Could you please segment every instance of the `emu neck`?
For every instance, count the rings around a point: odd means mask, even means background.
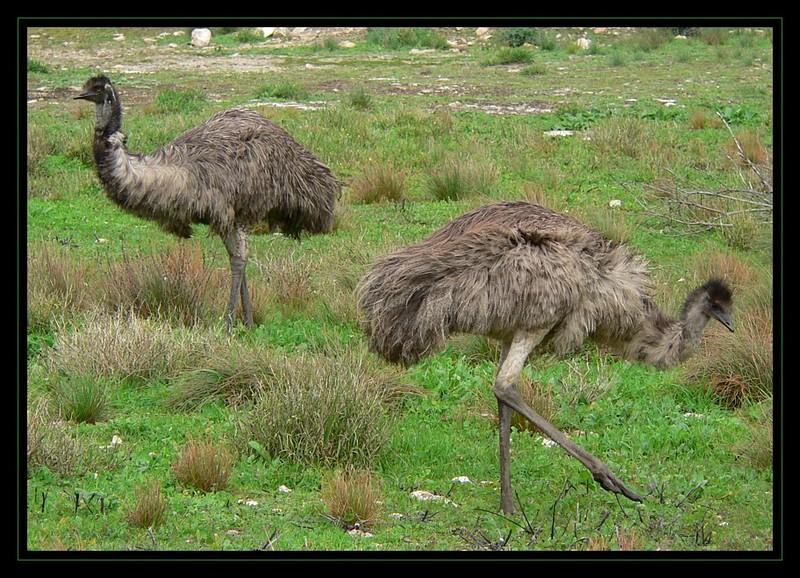
[[[684,305],[679,322],[682,332],[682,337],[686,347],[692,348],[692,352],[699,346],[701,335],[710,318],[705,314],[703,306],[699,301],[687,299]]]
[[[122,113],[119,98],[115,95],[114,101],[107,101],[96,104],[96,129],[95,127],[96,136],[101,136],[106,138],[122,129]]]
[[[709,319],[704,312],[700,302],[686,300],[679,319],[674,319],[662,313],[653,304],[648,304],[642,324],[622,347],[624,356],[630,360],[645,363],[660,369],[676,366],[692,356],[699,348],[701,335]]]

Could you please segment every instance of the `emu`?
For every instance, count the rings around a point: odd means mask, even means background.
[[[331,232],[333,226],[335,205],[342,188],[332,171],[276,124],[254,111],[242,108],[220,111],[203,123],[181,134],[170,143],[147,154],[132,152],[126,148],[127,137],[122,132],[122,108],[118,92],[107,76],[89,78],[77,98],[95,102],[96,122],[93,140],[93,154],[98,177],[108,197],[124,210],[135,216],[157,222],[163,230],[183,238],[190,238],[195,223],[208,225],[210,231],[221,237],[228,252],[231,272],[231,289],[225,327],[230,332],[237,306],[241,303],[243,320],[248,328],[254,323],[246,277],[249,227],[262,222],[297,239],[303,231],[314,234]]]
[[[409,365],[443,348],[450,333],[478,334],[499,340],[502,346],[494,386],[499,418],[501,511],[508,514],[515,512],[512,496],[509,457],[511,410],[515,410],[583,464],[604,489],[640,503],[643,499],[627,487],[605,463],[581,448],[531,408],[519,394],[516,384],[527,358],[536,346],[548,347],[559,356],[576,349],[588,338],[609,345],[627,359],[666,369],[682,362],[698,349],[703,328],[714,318],[731,331],[732,292],[724,281],[714,277],[688,294],[677,320],[659,312],[649,296],[649,278],[646,261],[622,244],[613,243],[572,217],[524,201],[486,205],[451,221],[420,243],[397,250],[374,261],[356,287],[356,297],[370,348],[391,362]]]

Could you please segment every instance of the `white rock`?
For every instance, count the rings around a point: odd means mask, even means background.
[[[291,493],[292,491],[292,490],[284,485],[280,485],[282,486],[279,486],[278,491],[282,493]]]
[[[260,28],[256,28],[256,33],[261,35],[266,38],[273,36],[277,28],[273,27],[258,27]]]
[[[210,45],[211,41],[211,31],[208,29],[202,28],[204,29],[196,29],[192,30],[191,37],[191,45],[198,47],[204,47]]]
[[[411,495],[417,499],[423,501],[434,500],[438,500],[442,499],[442,496],[438,495],[432,493],[427,491],[418,490],[412,492]]]
[[[456,476],[458,477],[454,477],[451,481],[455,482],[464,483],[471,483],[471,480],[466,476]]]

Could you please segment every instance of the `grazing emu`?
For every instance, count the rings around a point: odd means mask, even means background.
[[[187,239],[191,234],[191,223],[203,223],[221,237],[229,254],[231,273],[231,291],[226,323],[229,332],[239,301],[246,326],[252,326],[253,319],[246,279],[248,252],[248,225],[264,222],[297,239],[301,232],[326,233],[332,230],[336,200],[340,194],[340,184],[329,169],[281,128],[254,111],[238,108],[219,112],[203,123],[178,136],[171,143],[148,154],[130,152],[125,145],[126,137],[122,132],[121,98],[106,75],[89,78],[77,99],[88,100],[96,104],[96,125],[93,142],[93,152],[98,176],[109,198],[126,211],[138,217],[155,221],[166,231]]]
[[[733,294],[720,279],[712,279],[687,295],[679,320],[662,314],[648,296],[648,275],[645,261],[621,245],[613,243],[575,219],[540,206],[518,201],[484,206],[455,219],[418,244],[407,247],[377,259],[356,287],[357,300],[371,348],[388,360],[407,365],[442,348],[449,334],[459,332],[497,338],[503,344],[493,392],[499,405],[501,508],[504,513],[514,512],[510,478],[509,449],[511,410],[516,410],[590,470],[595,480],[605,489],[638,502],[642,499],[617,478],[607,465],[577,445],[537,413],[521,397],[515,386],[528,356],[537,345],[547,346],[560,356],[577,348],[589,337],[612,346],[626,358],[663,368],[679,364],[698,348],[702,330],[713,317],[733,332],[730,315]]]

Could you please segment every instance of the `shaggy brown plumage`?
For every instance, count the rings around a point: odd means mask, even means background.
[[[131,152],[125,146],[126,137],[122,132],[122,111],[119,95],[107,76],[89,78],[78,98],[96,103],[96,125],[93,143],[93,151],[98,176],[109,198],[132,215],[158,222],[164,230],[182,237],[190,237],[192,223],[204,223],[224,240],[231,263],[232,286],[227,321],[228,329],[241,298],[244,320],[250,327],[252,320],[245,270],[248,255],[247,232],[250,225],[265,222],[287,234],[298,237],[302,231],[324,233],[332,230],[336,200],[340,195],[340,185],[331,171],[280,127],[252,110],[239,108],[219,112],[202,124],[183,133],[167,145],[147,154]]]
[[[442,348],[450,334],[459,332],[488,336],[502,341],[503,351],[495,388],[501,419],[501,469],[507,473],[507,415],[513,407],[590,468],[603,487],[638,500],[602,463],[576,446],[546,422],[520,399],[514,385],[532,348],[545,345],[559,355],[568,354],[590,337],[610,345],[627,358],[663,368],[682,362],[698,348],[701,333],[709,319],[715,318],[730,329],[731,292],[723,282],[714,278],[688,295],[678,320],[659,312],[651,300],[647,261],[571,217],[524,201],[486,205],[455,219],[418,244],[404,248],[376,260],[357,286],[357,298],[370,346],[388,360],[408,365]],[[501,505],[504,511],[513,511],[509,479],[504,479]]]

